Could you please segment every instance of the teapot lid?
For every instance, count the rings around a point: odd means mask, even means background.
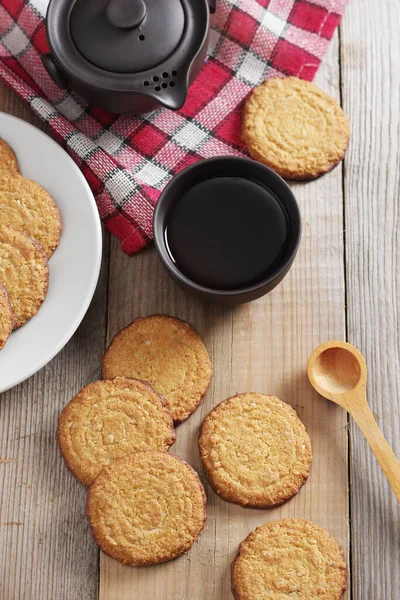
[[[70,15],[70,34],[77,49],[87,60],[99,68],[116,73],[136,73],[152,69],[164,61],[174,52],[182,37],[185,25],[185,13],[180,0],[76,0]]]

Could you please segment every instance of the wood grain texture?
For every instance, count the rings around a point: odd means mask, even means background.
[[[132,257],[123,255],[116,240],[112,241],[110,267],[109,320],[108,339],[136,317],[154,313],[166,313],[188,321],[201,333],[211,354],[214,370],[212,384],[199,410],[177,429],[177,442],[173,451],[187,460],[203,477],[197,446],[199,425],[214,405],[236,392],[255,391],[274,394],[293,405],[306,425],[313,445],[314,459],[310,478],[297,497],[281,508],[268,511],[242,508],[221,500],[204,481],[208,498],[208,518],[204,532],[189,553],[169,563],[149,568],[129,568],[101,554],[100,583],[100,600],[188,600],[231,600],[230,567],[240,542],[257,525],[284,516],[307,517],[326,527],[342,544],[347,554],[348,535],[347,416],[341,409],[322,399],[312,391],[306,377],[307,359],[314,347],[329,338],[343,338],[345,334],[342,199],[342,167],[313,183],[292,186],[302,211],[304,229],[302,243],[293,268],[284,282],[269,295],[253,303],[232,309],[225,309],[203,304],[178,289],[164,272],[153,248]],[[335,39],[316,81],[336,98],[339,94],[338,45]]]
[[[36,375],[12,390],[0,395],[0,600],[93,600],[97,597],[98,579],[98,552],[92,541],[84,514],[86,491],[67,470],[58,449],[56,430],[60,411],[81,386],[99,377],[99,355],[103,352],[105,336],[106,269],[103,269],[96,296],[80,328],[68,345],[50,364]],[[41,126],[32,113],[10,92],[0,87],[0,108]]]
[[[362,0],[349,2],[341,30],[341,47],[344,109],[350,117],[352,140],[346,160],[345,194],[348,314],[349,341],[357,346],[365,356],[369,372],[367,389],[369,404],[384,434],[396,455],[400,459],[400,362],[399,341],[400,247],[399,211],[400,165],[400,39],[398,34],[400,25],[400,4],[394,1]],[[353,600],[398,600],[400,596],[400,507],[379,466],[357,427],[351,423],[352,547],[354,587]]]

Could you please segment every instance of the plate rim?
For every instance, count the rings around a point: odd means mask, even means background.
[[[103,249],[103,238],[101,221],[96,202],[92,191],[85,177],[75,162],[65,149],[60,144],[47,134],[34,125],[21,118],[9,114],[0,110],[0,119],[22,122],[22,126],[32,129],[38,135],[42,137],[52,146],[56,147],[65,154],[73,170],[75,171],[83,186],[88,191],[89,205],[92,210],[95,228],[95,242],[97,247],[96,258],[93,273],[86,296],[86,299],[73,321],[72,325],[64,335],[59,342],[38,364],[12,383],[8,384],[4,387],[0,387],[0,394],[10,390],[19,385],[40,371],[52,360],[57,356],[70,340],[73,336],[82,322],[93,299],[99,279],[102,261]]]

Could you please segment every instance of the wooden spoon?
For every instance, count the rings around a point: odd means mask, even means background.
[[[339,405],[349,412],[360,428],[376,457],[399,501],[400,501],[400,463],[381,432],[367,403],[366,394],[367,366],[362,355],[353,345],[340,341],[329,341],[317,347],[311,355],[308,362],[308,376],[312,385],[319,394]]]

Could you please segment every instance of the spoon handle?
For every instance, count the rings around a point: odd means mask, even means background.
[[[357,410],[351,411],[351,415],[361,430],[368,442],[390,484],[399,502],[400,502],[400,462],[395,455],[379,428],[366,401],[357,403]]]

